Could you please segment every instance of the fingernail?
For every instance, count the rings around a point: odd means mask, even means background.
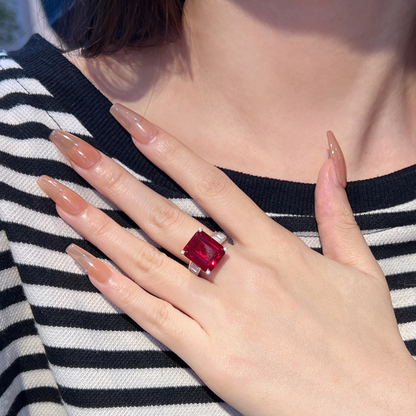
[[[337,185],[339,185],[345,188],[347,184],[347,175],[345,159],[343,155],[342,151],[336,138],[332,131],[328,131],[327,134],[329,148],[331,157],[334,163],[334,167],[335,175],[333,175],[334,182],[337,181]]]
[[[149,142],[157,135],[158,131],[156,127],[151,123],[143,117],[134,112],[126,107],[120,104],[116,103],[111,107],[110,112],[113,116],[133,137],[135,139],[141,143],[145,144]]]
[[[104,263],[96,258],[86,251],[79,247],[73,244],[69,245],[65,251],[74,259],[76,263],[80,266],[87,272],[89,276],[96,280],[100,282],[104,282],[109,280],[112,276],[112,272],[110,268]]]
[[[40,188],[61,208],[66,212],[71,215],[77,215],[84,211],[88,206],[87,202],[82,199],[79,195],[74,192],[57,181],[43,174],[37,181]]]
[[[100,152],[89,144],[75,136],[60,130],[54,130],[49,137],[52,142],[57,146],[60,151],[74,163],[82,168],[86,169],[90,168],[100,160],[101,156]]]

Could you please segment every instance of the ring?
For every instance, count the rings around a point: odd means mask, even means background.
[[[217,265],[224,255],[227,250],[222,244],[227,238],[225,234],[221,232],[213,233],[211,237],[201,229],[200,227],[198,230],[180,253],[190,260],[188,268],[193,274],[198,275],[201,270],[205,272],[208,276]]]

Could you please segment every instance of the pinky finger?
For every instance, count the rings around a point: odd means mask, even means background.
[[[174,307],[169,303],[150,294],[127,277],[111,268],[104,263],[76,245],[72,244],[65,251],[87,272],[92,283],[104,296],[128,315],[146,331],[173,351],[186,361],[187,356],[199,345],[204,345],[203,339],[207,334],[197,322]]]

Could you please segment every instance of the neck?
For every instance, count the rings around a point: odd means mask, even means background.
[[[319,168],[327,157],[325,133],[329,128],[335,132],[346,156],[350,180],[361,179],[387,173],[416,163],[416,136],[414,119],[416,98],[414,71],[410,49],[415,46],[411,42],[415,11],[413,0],[258,0],[192,0],[185,4],[184,35],[181,41],[155,52],[153,57],[135,54],[135,58],[148,60],[148,65],[141,65],[137,83],[157,86],[123,101],[126,105],[146,113],[147,117],[173,133],[195,151],[216,165],[259,175],[314,183]],[[155,67],[160,68],[155,81]],[[123,60],[132,58],[125,55]]]

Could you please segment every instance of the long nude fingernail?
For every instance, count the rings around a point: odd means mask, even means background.
[[[76,263],[80,266],[87,272],[89,276],[96,280],[100,282],[104,282],[109,280],[113,274],[110,268],[104,263],[96,258],[86,251],[79,247],[73,244],[69,245],[65,251],[74,259]]]
[[[40,188],[61,208],[66,212],[71,215],[77,215],[81,213],[88,207],[88,203],[85,201],[77,194],[57,181],[49,177],[50,176],[42,175],[37,181]]]
[[[346,163],[342,151],[336,138],[332,131],[328,131],[327,134],[329,148],[331,157],[333,161],[334,165],[335,177],[333,179],[337,181],[339,185],[345,188],[347,184],[347,176]]]
[[[114,117],[135,139],[141,143],[145,144],[151,141],[158,133],[158,129],[151,123],[143,117],[139,115],[133,111],[122,105],[117,103],[111,107],[110,112]]]
[[[82,168],[86,169],[90,168],[98,162],[101,158],[101,153],[88,143],[73,135],[60,130],[54,130],[49,137],[52,142],[57,146],[60,151],[74,163]]]

